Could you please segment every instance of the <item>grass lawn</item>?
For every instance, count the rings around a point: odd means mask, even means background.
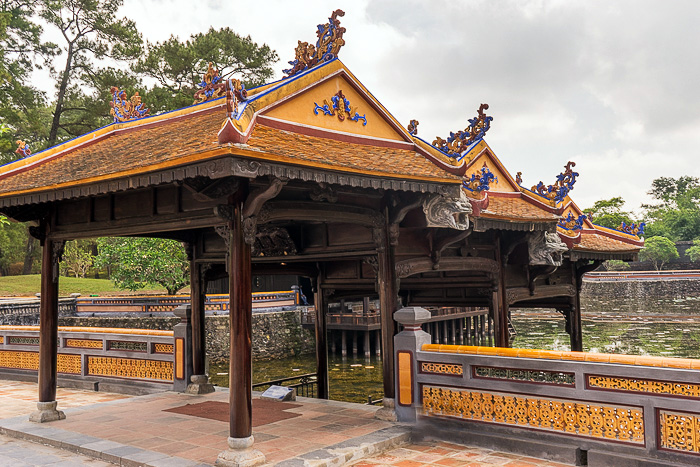
[[[96,294],[102,296],[110,295],[159,294],[167,294],[166,290],[162,288],[143,289],[136,292],[125,291],[117,289],[111,281],[107,279],[95,279],[68,277],[61,276],[59,280],[59,296],[66,296],[72,293],[79,293],[83,296],[87,296]],[[0,277],[0,296],[32,296],[40,292],[40,275],[29,275],[7,276]]]

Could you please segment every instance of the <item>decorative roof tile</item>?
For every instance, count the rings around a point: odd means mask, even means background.
[[[480,213],[482,217],[503,219],[517,221],[525,220],[531,222],[543,221],[544,222],[558,221],[560,216],[553,214],[542,209],[519,197],[513,197],[495,196],[493,192],[490,197],[488,208]]]
[[[611,238],[607,236],[595,233],[585,229],[581,236],[580,242],[574,246],[574,250],[609,252],[634,252],[638,251],[642,248],[636,245]]]

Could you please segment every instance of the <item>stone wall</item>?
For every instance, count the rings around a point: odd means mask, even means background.
[[[581,295],[582,312],[592,314],[616,314],[641,315],[650,313],[668,315],[685,315],[700,316],[700,279],[672,279],[674,280],[612,281],[590,281],[584,280]]]
[[[315,339],[313,331],[301,327],[301,312],[297,310],[280,312],[258,313],[253,314],[253,346],[252,351],[254,360],[267,360],[287,357],[315,352]],[[59,319],[59,326],[76,326],[172,330],[175,324],[179,322],[178,318],[170,317],[64,317]],[[229,341],[229,321],[228,316],[206,316],[205,325],[207,348],[207,355],[212,362],[228,357]]]

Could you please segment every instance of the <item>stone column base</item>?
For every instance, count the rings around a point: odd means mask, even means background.
[[[52,401],[50,402],[37,402],[37,406],[38,410],[29,415],[29,421],[41,423],[65,419],[65,413],[56,409],[57,405],[57,401]]]
[[[383,407],[378,410],[375,414],[374,418],[381,420],[394,422],[397,421],[397,417],[395,409],[395,403],[394,399],[390,398],[383,398]]]
[[[214,465],[226,467],[250,467],[265,463],[265,456],[258,450],[252,448],[254,439],[252,435],[246,438],[235,438],[229,437],[228,440],[229,449],[220,453]]]
[[[209,383],[207,375],[192,375],[190,379],[191,379],[191,383],[186,387],[185,393],[194,395],[203,394],[213,393],[215,390],[213,385]]]

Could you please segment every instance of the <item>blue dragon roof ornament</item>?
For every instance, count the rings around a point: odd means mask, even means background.
[[[462,131],[452,132],[446,140],[438,136],[431,144],[448,155],[455,158],[469,150],[473,144],[481,140],[490,128],[490,124],[494,117],[484,115],[484,111],[489,109],[489,104],[481,104],[479,108],[477,117],[468,120],[469,126]]]
[[[462,183],[463,187],[473,192],[480,193],[483,191],[488,191],[490,188],[490,184],[494,182],[498,183],[498,179],[484,163],[484,166],[479,170],[471,175],[470,179],[465,178]]]
[[[298,41],[298,45],[295,51],[295,60],[288,62],[292,67],[283,71],[286,79],[298,73],[313,67],[320,63],[327,62],[336,58],[339,50],[346,43],[342,37],[346,29],[340,26],[340,21],[336,18],[341,17],[346,13],[339,9],[334,11],[326,24],[321,24],[317,26],[317,40],[315,46],[306,42]]]
[[[562,202],[573,188],[574,185],[579,174],[572,169],[576,164],[570,161],[565,165],[565,171],[557,175],[556,181],[553,185],[545,186],[543,182],[541,181],[536,185],[530,190],[556,203]]]

